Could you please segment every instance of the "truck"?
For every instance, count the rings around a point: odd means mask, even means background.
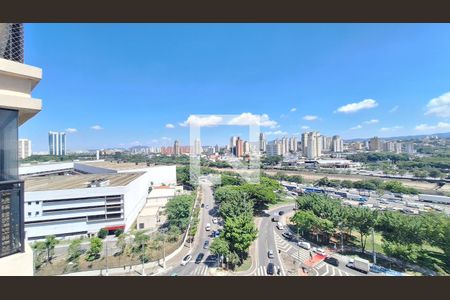
[[[356,256],[354,259],[350,260],[350,262],[346,265],[349,267],[362,272],[367,273],[365,274],[369,273],[370,269],[370,262],[367,260]]]
[[[419,201],[430,202],[435,203],[446,204],[450,204],[450,197],[437,195],[419,194]]]

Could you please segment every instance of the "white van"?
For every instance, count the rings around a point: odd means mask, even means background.
[[[279,230],[284,230],[284,226],[281,222],[277,222],[277,225],[276,225]]]
[[[207,223],[205,227],[206,232],[207,231],[210,231],[211,229],[211,224],[209,223]]]
[[[310,243],[302,241],[300,241],[299,243],[298,241],[298,246],[307,250],[310,250],[311,248],[311,247]]]

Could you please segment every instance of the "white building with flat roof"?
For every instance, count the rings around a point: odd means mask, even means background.
[[[29,239],[41,239],[49,235],[54,235],[59,238],[84,236],[97,233],[102,227],[112,231],[120,228],[128,231],[136,220],[139,213],[147,203],[150,187],[155,185],[176,186],[176,166],[162,166],[150,167],[128,163],[114,163],[102,161],[64,163],[54,164],[40,164],[36,166],[29,166],[27,171],[37,175],[43,172],[57,172],[56,167],[60,166],[60,170],[67,170],[72,164],[74,175],[61,175],[33,176],[25,177],[25,230]]]

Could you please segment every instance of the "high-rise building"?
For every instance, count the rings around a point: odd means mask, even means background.
[[[235,155],[238,157],[242,157],[244,153],[243,150],[244,152],[243,145],[243,140],[239,137],[238,136],[236,140],[235,151]]]
[[[178,140],[175,140],[174,143],[173,150],[173,154],[177,156],[179,156],[181,153],[180,144]]]
[[[66,155],[66,133],[64,132],[55,132],[51,131],[48,133],[49,145],[49,154],[52,155],[58,156],[62,156]]]
[[[19,178],[18,169],[18,157],[19,153],[18,128],[38,113],[42,107],[41,100],[32,98],[32,91],[42,78],[42,69],[24,64],[23,55],[23,24],[15,23],[0,23],[0,161],[0,276],[5,275],[10,276],[33,275],[33,253],[25,238],[24,221],[24,182]]]
[[[244,141],[243,144],[243,154],[245,155],[250,154],[250,143],[248,141]]]
[[[307,134],[306,132],[301,135],[301,143],[302,149],[301,147],[302,153],[302,154],[305,158],[307,155],[308,139],[308,132]]]
[[[289,140],[289,150],[290,152],[294,152],[294,153],[298,151],[297,144],[297,138],[295,137],[291,137]]]
[[[343,151],[344,147],[343,145],[343,141],[340,136],[336,135],[332,137],[331,150],[336,153],[344,152]]]
[[[266,150],[266,143],[267,145],[264,133],[261,132],[259,138],[259,147],[261,152],[265,152]]]
[[[24,159],[32,155],[31,141],[27,139],[19,139],[18,144],[18,153],[19,159]]]
[[[201,155],[202,151],[202,147],[201,144],[200,139],[196,138],[194,141],[193,154],[196,155]]]
[[[289,139],[287,137],[283,137],[281,141],[282,141],[282,151],[283,155],[287,154],[289,151]]]
[[[378,137],[374,137],[369,140],[369,151],[381,151],[382,149],[382,145],[380,139]]]
[[[322,136],[322,151],[323,151],[327,152],[332,151],[332,137]]]
[[[416,153],[415,152],[413,143],[409,142],[408,143],[404,143],[404,152],[410,154]]]
[[[402,143],[398,142],[396,142],[394,148],[395,153],[397,153],[397,154],[402,152]]]
[[[384,144],[384,151],[389,152],[395,152],[396,146],[396,142],[390,141],[386,141]]]
[[[283,155],[282,150],[282,143],[278,139],[267,144],[266,151],[266,155],[269,156],[278,156]]]
[[[322,140],[321,136],[319,132],[309,132],[307,135],[307,158],[310,159],[315,159],[320,157],[322,153],[321,151],[322,149]]]

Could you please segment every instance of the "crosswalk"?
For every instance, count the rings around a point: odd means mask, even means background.
[[[264,266],[259,266],[256,271],[256,276],[268,276],[266,267]]]
[[[297,247],[295,247],[287,241],[282,237],[275,233],[274,232],[275,238],[275,240],[277,248],[278,249],[286,253],[292,257],[296,260],[302,262],[309,259],[310,258],[309,253],[309,251],[305,249]]]
[[[200,265],[196,267],[191,274],[191,276],[207,276],[208,274],[208,266],[204,265]]]
[[[353,276],[353,275],[349,273],[335,267],[324,262],[320,262],[315,268],[320,276]]]

